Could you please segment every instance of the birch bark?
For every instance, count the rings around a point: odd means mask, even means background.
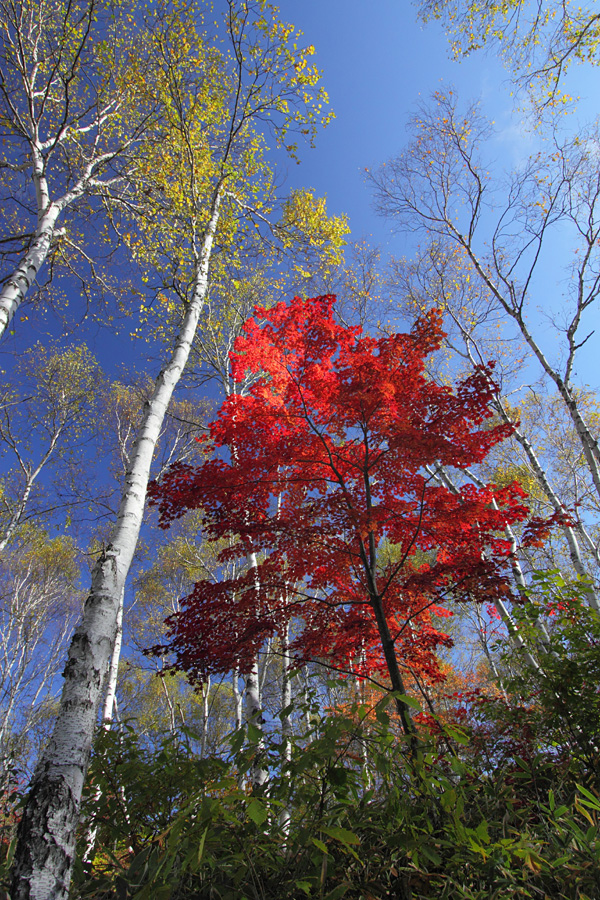
[[[112,722],[117,708],[116,691],[117,687],[118,671],[122,641],[123,631],[124,593],[122,592],[118,608],[116,626],[116,634],[107,679],[105,695],[102,713],[102,722],[106,728],[110,728]]]
[[[56,223],[61,210],[57,204],[52,204],[49,209],[41,213],[33,242],[13,273],[7,280],[0,293],[0,336],[5,332],[15,315],[29,290],[35,281],[40,269],[47,259],[55,232]]]
[[[232,674],[232,688],[234,704],[235,729],[238,730],[242,727],[243,721],[243,701],[242,692],[240,691],[239,680],[240,676],[238,671],[234,671]]]
[[[264,740],[262,736],[263,715],[258,663],[258,659],[254,658],[251,670],[246,677],[245,682],[246,713],[248,723],[258,729],[261,734],[256,746],[256,756],[251,769],[251,779],[253,787],[260,788],[264,785],[268,777],[268,773],[263,767],[261,758],[264,752]],[[258,592],[257,555],[252,551],[247,554],[248,567],[254,571],[256,584]]]
[[[210,218],[205,234],[193,293],[169,362],[157,378],[153,395],[146,405],[110,544],[104,550],[93,571],[91,591],[86,602],[82,620],[73,638],[64,675],[65,681],[58,717],[51,740],[36,769],[19,829],[11,897],[17,900],[67,900],[75,847],[75,836],[82,790],[104,685],[116,637],[121,597],[140,531],[152,458],[168,405],[188,358],[207,290],[209,264],[220,211],[222,187],[219,183],[213,198]]]
[[[281,657],[282,671],[281,704],[282,708],[281,719],[281,772],[282,778],[286,778],[286,769],[292,758],[292,746],[291,742],[292,730],[292,722],[290,714],[290,707],[292,703],[292,687],[289,669],[292,661],[289,650],[289,624],[287,624],[281,636]],[[284,834],[288,835],[291,821],[291,809],[289,803],[281,809],[279,816],[279,824]]]

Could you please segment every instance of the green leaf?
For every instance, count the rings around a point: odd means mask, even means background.
[[[316,838],[312,837],[311,840],[314,845],[320,850],[324,853],[328,855],[329,851],[326,845],[320,840]]]
[[[360,843],[360,838],[352,832],[346,829],[336,826],[331,826],[327,827],[322,827],[322,832],[340,842],[347,845]]]
[[[249,818],[258,826],[260,826],[264,823],[268,816],[268,811],[263,802],[255,798],[254,797],[249,804],[246,811]]]
[[[244,742],[245,738],[245,731],[243,728],[239,728],[233,735],[230,742],[231,750],[233,755],[237,754],[240,750]]]
[[[340,884],[335,887],[332,891],[325,895],[324,900],[337,900],[345,895],[348,889],[349,885],[347,884]]]
[[[446,725],[444,729],[447,735],[451,738],[457,743],[463,745],[468,745],[470,741],[469,737],[460,729],[454,726]]]
[[[414,709],[421,712],[421,706],[419,702],[414,698],[407,695],[396,692],[391,692],[393,697],[397,700]]]
[[[576,785],[577,789],[587,800],[581,800],[579,801],[590,808],[600,811],[600,799],[580,784]]]
[[[453,757],[450,761],[450,766],[453,772],[458,775],[464,775],[467,771],[467,767],[465,763],[457,757]]]
[[[422,845],[418,847],[420,852],[424,856],[431,862],[435,865],[441,865],[442,860],[438,853],[432,848],[426,845]]]
[[[197,855],[197,863],[199,867],[202,859],[205,843],[206,837],[210,826],[207,826],[203,833],[199,843]]]
[[[377,706],[376,711],[376,717],[378,721],[382,725],[387,728],[390,723],[390,717],[388,713],[383,709]]]
[[[451,810],[454,806],[456,802],[457,794],[455,788],[450,788],[442,793],[440,797],[440,802],[443,809],[447,811]]]
[[[340,786],[345,785],[347,781],[348,775],[345,769],[341,767],[334,767],[329,770],[328,774],[328,778],[331,784],[335,786]]]
[[[480,841],[485,844],[489,844],[490,840],[488,832],[488,825],[486,820],[482,820],[476,830],[476,833]]]
[[[6,868],[9,869],[12,864],[16,848],[17,842],[17,837],[15,836],[11,841],[9,845],[5,862]]]
[[[248,739],[252,744],[258,744],[262,740],[264,740],[264,734],[261,729],[252,723],[248,723],[247,727]]]
[[[296,881],[295,886],[306,894],[309,895],[311,891],[312,886],[309,882],[305,881]]]

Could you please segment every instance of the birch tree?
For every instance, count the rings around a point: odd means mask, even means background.
[[[402,297],[403,308],[413,313],[433,302],[444,310],[449,370],[461,365],[467,369],[491,358],[495,360],[495,370],[502,388],[494,402],[497,415],[504,422],[513,426],[512,437],[490,455],[482,477],[505,483],[516,478],[527,491],[530,508],[536,516],[551,517],[567,508],[580,511],[576,523],[559,525],[569,555],[560,554],[554,541],[554,556],[542,558],[527,551],[527,568],[571,566],[578,576],[597,573],[599,560],[595,521],[598,513],[597,498],[570,415],[560,396],[548,394],[540,380],[527,370],[527,348],[508,333],[497,313],[494,300],[460,252],[433,245],[411,260],[399,259],[393,262],[390,277],[397,295]],[[597,428],[598,417],[593,397],[587,392],[578,390],[578,401],[591,428]],[[439,377],[447,377],[448,373],[439,372]],[[544,552],[551,546],[545,543]]]
[[[554,0],[513,0],[509,3],[492,0],[463,3],[458,0],[420,0],[419,6],[422,18],[440,20],[448,31],[454,55],[458,57],[495,45],[521,85],[528,88],[538,112],[570,98],[561,91],[565,75],[571,64],[585,62],[597,65],[600,36],[600,14],[594,2],[575,5]]]
[[[598,300],[600,261],[597,244],[600,231],[595,131],[560,144],[556,138],[504,182],[492,179],[484,165],[484,149],[491,134],[490,126],[474,107],[460,114],[453,94],[436,94],[431,105],[421,109],[412,122],[413,139],[401,155],[382,166],[373,177],[380,211],[391,218],[397,228],[420,233],[424,238],[421,272],[407,276],[413,283],[412,296],[418,302],[439,302],[446,311],[452,352],[469,365],[498,356],[498,347],[512,348],[500,362],[504,397],[496,402],[499,419],[518,424],[507,400],[507,391],[523,391],[523,371],[527,371],[527,383],[554,396],[569,421],[596,505],[600,496],[600,457],[597,441],[597,424],[575,375],[583,349],[591,337],[590,318]],[[569,504],[570,496],[556,490],[529,435],[520,427],[513,434],[547,502],[555,511]],[[575,514],[577,527],[563,530],[576,572],[597,568],[598,548],[588,532],[584,516]],[[570,239],[574,255],[565,261],[568,278],[566,290],[550,299],[540,295],[540,272],[550,267],[561,277],[551,242],[559,235]],[[534,314],[537,302],[543,301],[557,342],[552,344]]]
[[[51,0],[4,0],[0,5],[0,128],[3,146],[0,156],[0,187],[4,201],[1,244],[3,265],[0,286],[0,334],[4,333],[49,258],[78,256],[81,264],[87,256],[79,251],[78,237],[72,228],[78,209],[106,200],[124,199],[136,154],[151,125],[156,125],[157,106],[144,85],[150,78],[147,68],[147,37],[125,5],[107,3],[102,0],[77,0],[68,3]]]
[[[77,500],[71,488],[78,475],[78,468],[74,461],[78,451],[90,441],[97,431],[97,412],[102,383],[99,367],[87,348],[83,345],[64,350],[35,346],[22,355],[15,367],[18,387],[5,391],[0,409],[0,453],[4,467],[0,500],[0,554],[4,551],[21,526],[33,517],[39,522],[56,521],[59,510],[68,511]]]
[[[172,394],[187,362],[208,288],[211,262],[217,249],[226,249],[236,228],[228,193],[234,188],[237,200],[256,185],[260,191],[271,183],[259,153],[262,138],[255,128],[267,120],[280,141],[295,128],[313,133],[319,118],[318,72],[306,62],[313,50],[299,51],[293,47],[293,29],[278,21],[266,3],[228,4],[227,33],[232,56],[223,59],[198,33],[194,7],[164,16],[162,27],[155,30],[156,59],[163,62],[158,87],[169,128],[169,143],[161,147],[163,167],[148,173],[148,190],[158,192],[157,208],[164,215],[163,234],[172,236],[163,249],[175,251],[172,258],[172,294],[166,305],[179,304],[178,324],[172,333],[172,347],[149,400],[136,439],[113,532],[94,567],[91,590],[69,652],[62,698],[54,734],[36,769],[20,826],[12,888],[13,898],[60,898],[67,897],[82,788],[104,683],[112,655],[123,588],[139,536],[153,452]]]
[[[27,764],[27,756],[32,746],[32,734],[43,720],[47,701],[54,698],[57,692],[56,680],[60,672],[66,640],[79,614],[83,598],[77,588],[78,570],[75,545],[68,537],[51,537],[41,529],[31,525],[20,533],[19,539],[3,557],[0,566],[0,762],[4,765],[12,758],[17,757],[21,765]]]

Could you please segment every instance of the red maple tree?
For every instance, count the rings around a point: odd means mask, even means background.
[[[432,680],[441,677],[435,650],[450,639],[433,626],[431,614],[444,612],[439,603],[449,600],[484,602],[509,591],[505,569],[511,546],[502,536],[505,526],[527,517],[520,486],[477,488],[468,483],[456,494],[437,483],[432,473],[438,464],[461,469],[482,461],[491,448],[511,432],[506,425],[489,426],[490,404],[495,388],[489,367],[479,367],[453,390],[427,377],[423,361],[439,347],[443,333],[436,309],[419,319],[409,333],[375,338],[337,322],[333,313],[335,297],[327,296],[256,309],[231,353],[232,377],[251,386],[244,395],[229,396],[210,428],[212,458],[196,467],[179,463],[151,490],[164,526],[189,509],[201,508],[207,535],[215,539],[236,536],[221,552],[222,563],[257,552],[258,563],[233,579],[199,581],[178,614],[169,620],[169,650],[176,655],[176,666],[198,680],[213,672],[248,671],[265,640],[293,623],[292,652],[297,660],[320,658],[354,670],[360,658],[373,674],[376,669],[386,671],[393,690],[404,695],[403,662]],[[406,705],[400,698],[398,708],[406,732],[412,728]]]

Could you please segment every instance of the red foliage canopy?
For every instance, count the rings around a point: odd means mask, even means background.
[[[446,599],[487,601],[508,591],[505,571],[511,545],[501,536],[506,524],[523,519],[527,513],[520,486],[476,488],[469,484],[456,494],[436,483],[428,469],[438,464],[463,468],[479,462],[511,429],[487,424],[494,389],[490,369],[482,366],[453,390],[426,377],[423,360],[439,347],[442,334],[439,314],[435,310],[417,321],[410,333],[375,338],[336,322],[333,313],[335,297],[327,296],[256,309],[230,357],[235,381],[253,379],[246,394],[228,397],[211,427],[212,458],[199,466],[175,465],[152,490],[164,526],[189,509],[202,508],[206,532],[214,539],[236,536],[221,552],[222,563],[256,551],[258,566],[216,584],[208,580],[198,582],[180,614],[171,618],[168,649],[176,654],[176,665],[198,680],[213,672],[248,671],[263,642],[292,622],[292,650],[297,659],[326,657],[343,667],[354,666],[360,656],[370,668],[391,668],[391,655],[421,674],[438,677],[435,648],[449,639],[433,627],[430,614]]]

